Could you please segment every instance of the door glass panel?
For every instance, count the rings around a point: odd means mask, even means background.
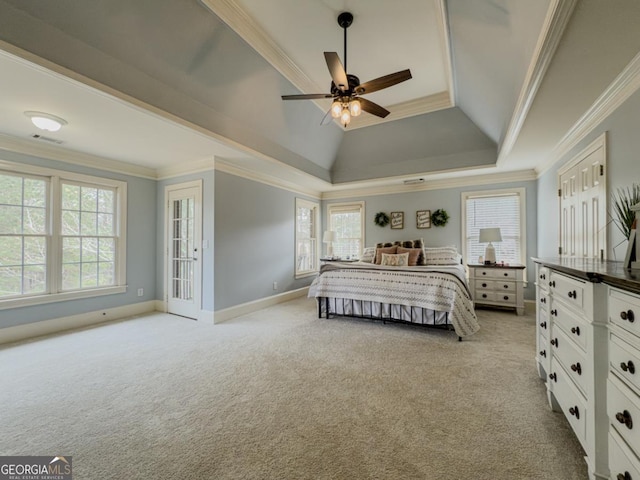
[[[172,260],[170,264],[172,265],[172,294],[173,298],[184,300],[193,300],[194,293],[193,289],[194,261],[193,257],[194,217],[194,199],[186,198],[182,199],[174,200],[172,210],[173,216],[172,221],[173,225],[172,230]]]

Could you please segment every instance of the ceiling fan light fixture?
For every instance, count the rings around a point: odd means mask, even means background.
[[[353,99],[349,104],[349,109],[351,116],[355,117],[359,116],[362,112],[360,101],[356,99]]]
[[[331,108],[331,114],[333,118],[338,118],[342,115],[343,106],[341,102],[337,100],[336,100],[332,103]]]
[[[25,115],[30,118],[32,122],[37,128],[51,132],[55,132],[61,129],[61,127],[67,124],[66,120],[63,119],[54,115],[49,114],[41,112],[31,111],[25,111]]]
[[[346,127],[350,123],[351,119],[351,115],[349,109],[350,108],[343,108],[340,118],[340,123]]]

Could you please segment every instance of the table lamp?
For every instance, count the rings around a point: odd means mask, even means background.
[[[335,231],[324,231],[323,238],[323,243],[327,243],[327,256],[332,258],[333,256],[333,245],[332,245],[335,240]]]
[[[480,229],[479,238],[479,243],[488,243],[485,252],[484,260],[486,264],[495,264],[496,262],[495,249],[491,242],[501,242],[502,240],[500,228],[484,228]]]

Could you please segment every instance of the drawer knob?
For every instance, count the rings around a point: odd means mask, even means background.
[[[482,296],[483,298],[487,298],[487,294],[482,294]]]
[[[575,290],[571,291],[569,291],[568,294],[569,298],[577,299],[575,298],[577,298],[577,294]]]
[[[539,355],[546,358],[546,350],[541,350],[539,353],[541,354]]]
[[[505,272],[502,274],[506,277],[508,277],[508,273],[506,272]]]
[[[571,333],[576,334],[574,335],[580,336],[580,328],[578,327],[572,327],[571,329]]]
[[[502,286],[505,288],[506,289],[510,288],[509,287],[509,285],[506,284]]]
[[[558,348],[558,340],[556,337],[555,339],[551,339],[550,343],[557,348]]]
[[[541,303],[547,304],[546,303],[546,297],[542,297],[544,298],[541,298],[541,301],[540,299]]]
[[[544,280],[546,279],[546,275],[545,274],[541,274],[540,277],[540,279]]]
[[[578,406],[574,406],[574,407],[569,408],[569,412],[571,415],[576,417],[576,419],[579,419],[580,417]]]
[[[547,323],[548,322],[544,321],[540,323],[540,326],[545,329],[547,328]]]
[[[634,320],[634,312],[631,310],[627,310],[629,311],[624,311],[620,312],[620,317],[622,320],[626,320],[633,324]]]
[[[581,375],[582,371],[581,369],[581,365],[578,361],[577,363],[571,365],[571,370],[575,372],[579,375]]]
[[[553,316],[557,316],[557,310],[553,309],[550,312],[551,315]]]
[[[618,412],[615,416],[616,420],[620,423],[625,425],[628,429],[632,429],[633,425],[632,419],[631,415],[628,410],[624,410],[622,413]]]
[[[484,283],[483,282],[482,287],[486,288],[488,286],[486,285],[488,284]]]
[[[628,373],[634,374],[635,372],[635,368],[634,364],[631,360],[626,363],[622,362],[620,365],[621,369],[625,372],[630,372]]]
[[[483,271],[482,274],[483,275],[487,275],[487,272]]]
[[[555,285],[555,281],[550,281],[549,284],[549,286],[555,288],[556,284]]]
[[[632,478],[628,471],[625,471],[623,475],[623,473],[619,473],[616,477],[616,480],[632,480]]]
[[[506,301],[508,301],[509,300],[509,296],[505,296],[502,298]]]
[[[549,378],[555,382],[557,382],[557,374],[555,373],[551,373],[550,375],[549,373]]]

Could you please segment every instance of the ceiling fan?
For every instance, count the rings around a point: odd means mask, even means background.
[[[287,95],[282,96],[282,100],[300,100],[334,98],[331,108],[323,120],[323,125],[330,112],[332,118],[340,118],[340,122],[346,127],[350,122],[352,117],[359,116],[362,110],[382,118],[386,117],[390,112],[379,105],[360,96],[387,88],[412,78],[411,71],[407,69],[377,78],[361,84],[358,77],[347,73],[347,28],[353,23],[353,15],[349,12],[341,12],[337,18],[338,24],[344,29],[344,67],[336,52],[324,52],[325,59],[332,78],[330,93],[326,94],[309,94]]]

